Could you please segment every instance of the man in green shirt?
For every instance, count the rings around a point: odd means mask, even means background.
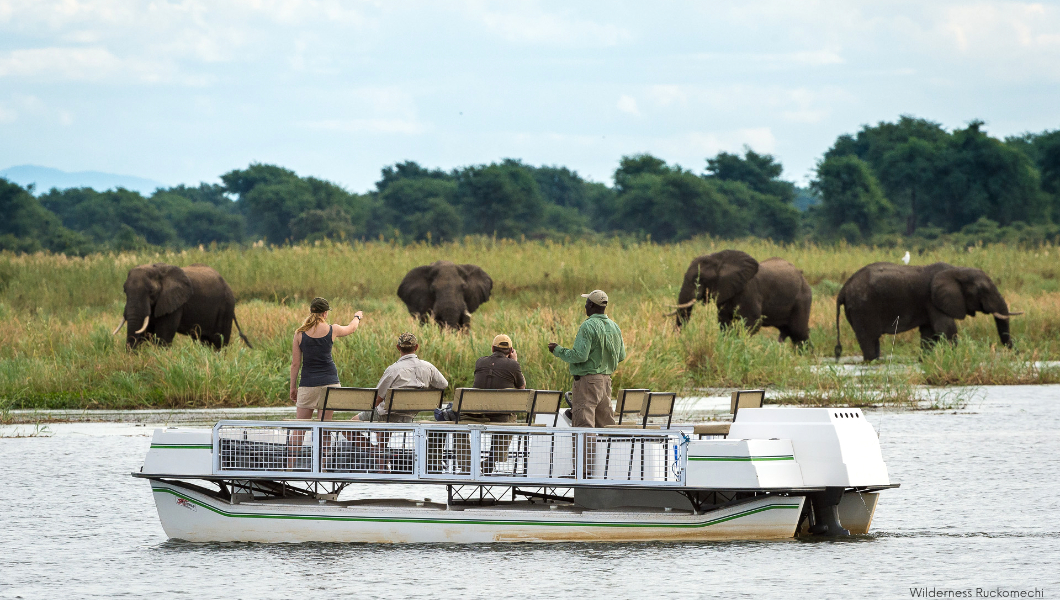
[[[608,303],[607,294],[600,290],[595,290],[590,293],[581,295],[586,299],[585,311],[588,318],[580,326],[572,349],[565,348],[555,343],[548,343],[549,351],[562,360],[570,364],[570,371],[574,380],[572,391],[572,426],[577,427],[605,427],[615,423],[611,402],[612,383],[611,376],[618,364],[626,358],[626,354],[620,328],[604,314]]]

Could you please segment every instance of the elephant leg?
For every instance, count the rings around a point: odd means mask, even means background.
[[[719,307],[718,314],[718,321],[721,329],[728,329],[732,324],[735,319],[735,311],[733,307]]]
[[[791,337],[791,334],[787,327],[782,326],[778,327],[778,331],[779,329],[778,341],[782,344],[789,338]]]
[[[855,334],[862,351],[863,357],[865,362],[869,362],[877,359],[880,354],[879,337],[878,333],[874,335],[870,332],[856,331]]]
[[[938,340],[940,336],[938,335],[930,324],[926,324],[919,327],[920,337],[920,345],[922,351],[930,351]]]
[[[183,311],[184,309],[180,308],[171,313],[158,318],[154,328],[154,341],[158,344],[164,346],[169,346],[178,332]]]

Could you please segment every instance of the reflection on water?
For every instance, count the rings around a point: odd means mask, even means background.
[[[894,480],[903,486],[882,495],[871,535],[837,541],[587,544],[406,545],[306,544],[194,544],[168,541],[162,533],[147,483],[127,476],[138,468],[148,447],[150,428],[124,424],[50,425],[52,437],[0,438],[0,549],[0,598],[154,596],[180,595],[192,598],[463,598],[489,596],[498,598],[631,597],[690,596],[836,598],[910,598],[910,588],[1039,587],[1050,597],[1060,597],[1060,386],[989,388],[963,410],[940,412],[869,411]],[[393,486],[373,493],[443,498],[445,489],[437,486]]]

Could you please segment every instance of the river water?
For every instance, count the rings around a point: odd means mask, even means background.
[[[1047,598],[1060,598],[1060,386],[982,388],[963,409],[943,412],[866,411],[879,436],[891,476],[902,488],[883,492],[870,535],[837,541],[593,544],[412,545],[406,546],[328,544],[194,544],[167,540],[159,524],[147,482],[128,476],[141,465],[152,428],[125,423],[52,425],[42,432],[25,425],[0,428],[0,557],[0,598],[135,598],[148,597],[223,598],[516,598],[520,599],[728,597],[737,598],[911,598],[915,591],[971,593],[971,598],[1022,590]]]

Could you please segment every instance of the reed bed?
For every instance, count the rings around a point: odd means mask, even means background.
[[[1027,312],[1012,323],[1016,352],[999,346],[991,319],[982,316],[960,322],[961,340],[921,353],[915,331],[883,339],[884,360],[855,374],[831,360],[835,339],[835,295],[843,281],[864,264],[899,258],[894,248],[783,246],[763,241],[721,242],[703,239],[679,244],[509,241],[473,237],[454,244],[399,246],[382,242],[92,255],[81,259],[45,254],[18,256],[0,253],[0,408],[118,408],[287,405],[291,334],[306,314],[307,299],[320,295],[332,300],[334,322],[347,322],[356,309],[367,315],[358,333],[337,341],[334,353],[343,385],[374,386],[384,368],[396,358],[394,339],[400,331],[412,330],[421,338],[421,356],[437,365],[455,387],[471,385],[473,360],[488,353],[493,334],[504,331],[513,337],[530,387],[568,390],[571,382],[564,364],[547,353],[549,340],[569,345],[583,316],[581,293],[600,287],[611,295],[611,315],[622,328],[630,356],[615,375],[615,387],[646,387],[694,394],[705,388],[770,387],[775,400],[812,404],[906,405],[923,399],[923,386],[1050,383],[1060,381],[1060,369],[1050,364],[1059,352],[1060,291],[1057,287],[1060,253],[1056,247],[1020,248],[1001,246],[933,251],[914,257],[914,265],[940,261],[986,269],[1014,309]],[[800,352],[776,342],[773,328],[754,335],[739,329],[719,331],[713,309],[697,307],[688,326],[678,333],[667,313],[674,304],[684,271],[693,256],[729,247],[743,249],[761,260],[778,255],[799,266],[816,292],[811,320],[811,347]],[[122,316],[124,279],[131,266],[153,262],[209,264],[221,272],[238,294],[237,317],[256,348],[250,351],[238,341],[218,353],[179,336],[173,347],[125,351],[123,337],[109,335]],[[442,258],[481,265],[495,279],[493,298],[477,311],[467,334],[418,325],[394,293],[407,270]],[[858,346],[844,318],[841,331],[846,355],[858,355]]]

